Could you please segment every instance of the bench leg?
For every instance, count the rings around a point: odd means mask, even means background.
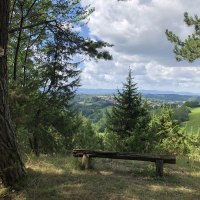
[[[85,169],[90,169],[91,167],[91,158],[86,154],[84,154],[82,158],[82,165],[84,168]]]
[[[156,176],[164,177],[163,176],[163,160],[156,160],[155,165],[156,163]]]

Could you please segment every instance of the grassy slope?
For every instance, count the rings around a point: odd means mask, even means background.
[[[199,131],[200,131],[200,108],[198,107],[199,108],[195,108],[191,109],[191,113],[189,115],[189,121],[187,122],[185,122],[186,132],[191,133],[191,132],[196,133]]]
[[[148,162],[130,161],[103,160],[97,159],[95,161],[95,169],[90,171],[83,171],[73,168],[78,165],[76,164],[77,159],[63,156],[42,156],[39,158],[31,158],[27,160],[28,173],[28,177],[21,185],[21,190],[17,192],[7,190],[2,187],[0,189],[0,195],[6,199],[23,200],[27,199],[36,200],[61,200],[65,199],[74,200],[123,200],[128,200],[132,199],[141,200],[159,199],[166,200],[170,199],[185,200],[200,199],[200,192],[199,188],[200,182],[200,163],[196,162],[192,166],[184,160],[178,160],[177,165],[165,165],[165,177],[161,179],[154,177],[154,164]]]

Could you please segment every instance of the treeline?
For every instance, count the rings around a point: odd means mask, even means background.
[[[104,132],[106,127],[105,128],[106,116],[106,111],[111,109],[114,104],[114,100],[111,98],[111,96],[107,96],[101,97],[90,95],[76,95],[75,98],[74,102],[76,106],[75,106],[82,115],[89,119],[94,126],[95,126],[97,131],[100,132]],[[163,102],[164,103],[159,102],[160,105],[152,107],[151,105],[148,106],[148,110],[151,114],[155,114],[158,115],[163,111],[163,107],[167,107],[171,109],[173,119],[176,120],[181,123],[189,120],[189,113],[191,113],[190,108],[198,107],[200,102],[196,101],[186,101],[186,102],[181,105],[182,104],[174,104],[173,107],[171,103]],[[143,100],[145,101],[145,100],[144,96],[142,95]],[[149,99],[146,99],[149,105]],[[109,100],[105,100],[108,99],[108,97],[110,97]]]
[[[75,95],[76,90],[80,85],[80,70],[78,67],[81,61],[75,61],[74,57],[78,55],[92,58],[97,60],[100,59],[109,60],[113,57],[106,51],[102,48],[113,46],[103,41],[94,41],[87,37],[83,37],[75,27],[82,27],[90,14],[95,10],[89,6],[83,7],[79,1],[69,0],[71,1],[52,1],[48,2],[42,1],[14,1],[12,4],[12,11],[10,21],[10,28],[13,31],[19,22],[24,27],[31,23],[29,28],[18,29],[10,35],[8,52],[9,74],[9,101],[13,125],[19,141],[22,148],[28,152],[32,151],[37,157],[41,153],[47,153],[59,151],[66,149],[71,149],[76,146],[77,137],[82,133],[85,135],[90,135],[91,127],[90,123],[81,115],[74,108],[71,102]]]
[[[165,101],[179,101],[177,102],[184,101],[194,101],[192,100],[199,101],[200,103],[200,96],[192,95],[188,95],[172,94],[143,94],[144,97],[150,99],[155,99]]]
[[[104,99],[100,97],[91,95],[76,95],[74,99],[75,106],[78,111],[82,113],[82,115],[88,118],[92,123],[96,123],[102,119],[104,115],[104,109],[113,105],[113,103],[109,100]]]

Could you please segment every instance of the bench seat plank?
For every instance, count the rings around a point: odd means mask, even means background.
[[[136,154],[132,152],[114,152],[98,151],[79,149],[75,149],[74,151],[73,149],[72,155],[75,157],[82,157],[82,164],[84,165],[85,169],[89,169],[90,168],[91,160],[89,159],[97,157],[102,158],[120,159],[127,160],[132,160],[147,161],[154,162],[156,166],[156,175],[162,177],[163,175],[163,164],[165,163],[172,164],[176,164],[176,158],[175,156],[163,155],[142,154]]]
[[[156,162],[156,160],[163,160],[163,163],[174,164],[176,164],[176,160],[175,156],[164,155],[160,155],[142,154],[137,154],[125,152],[119,153],[121,152],[107,152],[99,151],[79,150],[73,150],[73,153],[72,153],[74,157],[81,157],[85,154],[89,155],[91,157],[107,158],[116,159],[133,160],[145,161]]]

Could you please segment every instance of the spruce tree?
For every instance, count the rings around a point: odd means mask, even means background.
[[[143,132],[142,130],[146,129],[147,126],[149,121],[149,116],[146,108],[146,104],[144,103],[143,102],[140,93],[138,93],[137,88],[137,83],[134,82],[133,73],[132,75],[132,71],[130,68],[128,75],[126,83],[123,83],[123,86],[122,91],[118,90],[118,94],[114,96],[114,105],[112,109],[111,113],[107,113],[107,130],[112,133],[113,133],[118,137],[117,148],[120,150],[126,151],[130,150],[134,150],[137,148],[134,148],[133,143],[140,137],[139,134]],[[132,141],[131,143],[129,142]]]

